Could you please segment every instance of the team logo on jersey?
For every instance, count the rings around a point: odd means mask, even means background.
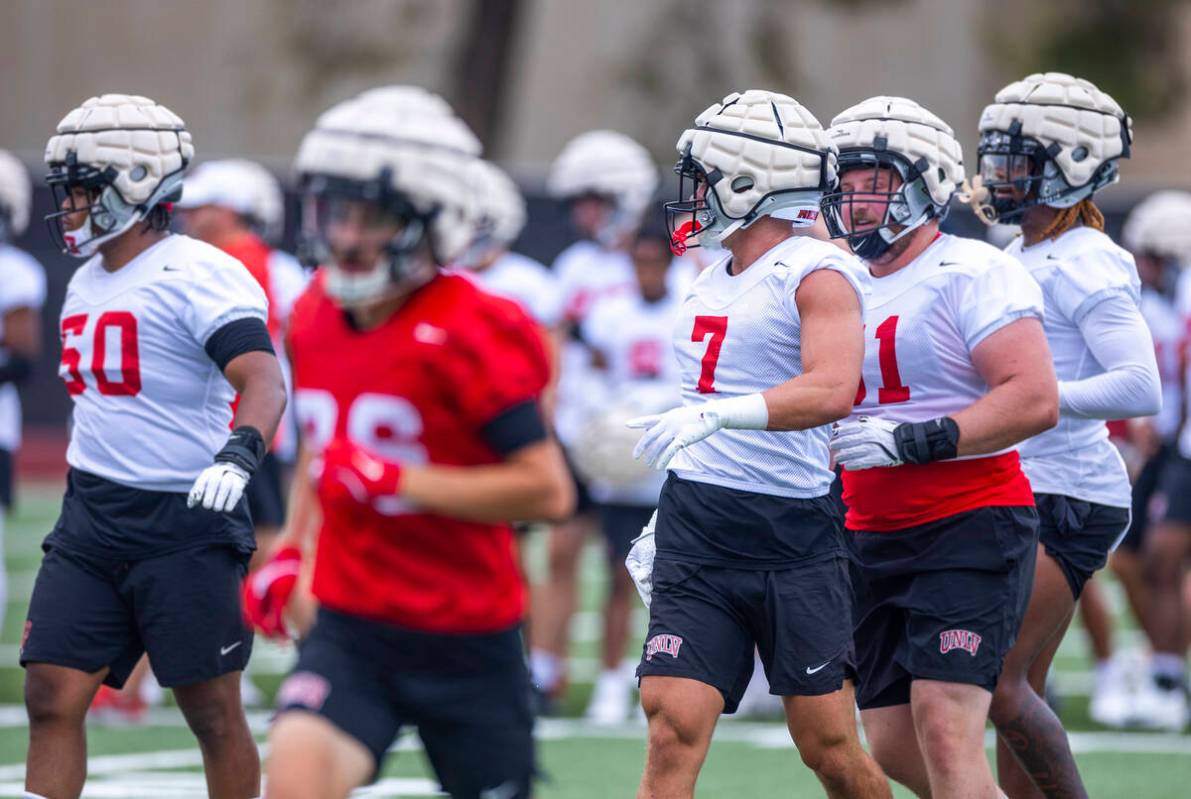
[[[667,634],[660,634],[651,638],[646,644],[646,661],[651,661],[654,655],[661,653],[667,654],[676,659],[683,642],[683,637]]]
[[[326,678],[312,672],[304,671],[294,673],[283,682],[278,692],[277,699],[278,707],[283,708],[296,705],[314,710],[320,710],[330,691],[330,686]]]
[[[940,643],[939,647],[940,653],[945,654],[954,649],[961,649],[968,652],[971,656],[975,657],[983,637],[971,631],[959,629],[941,631],[940,636]]]

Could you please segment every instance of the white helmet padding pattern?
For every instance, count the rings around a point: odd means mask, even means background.
[[[1026,208],[1037,204],[1067,209],[1119,179],[1118,159],[1129,157],[1133,139],[1131,119],[1113,98],[1088,81],[1062,73],[1035,73],[1000,90],[980,116],[979,177],[973,178],[970,201],[984,222],[1016,222]],[[1014,199],[1009,191],[994,192],[997,186],[1027,194],[1023,199]],[[1012,177],[1028,167],[1030,174]]]
[[[28,173],[21,161],[7,151],[0,149],[0,243],[10,241],[24,232],[28,224],[32,199],[32,187]]]
[[[91,98],[65,116],[46,145],[45,160],[51,170],[47,180],[59,202],[64,201],[71,187],[84,187],[98,192],[98,197],[88,209],[60,210],[46,217],[52,234],[66,253],[84,258],[94,253],[102,243],[113,239],[147,216],[155,206],[178,199],[183,173],[195,155],[191,137],[180,117],[144,96],[111,94]],[[67,232],[63,227],[65,216],[89,210],[83,226]]]
[[[592,130],[579,135],[567,143],[552,165],[547,180],[547,189],[551,196],[565,201],[588,195],[603,196],[611,201],[613,210],[607,223],[596,235],[603,244],[612,245],[620,238],[637,227],[658,186],[658,170],[649,153],[645,148],[627,135],[611,130]]]
[[[1150,195],[1130,211],[1122,230],[1122,242],[1134,255],[1150,255],[1176,262],[1181,268],[1191,263],[1191,193],[1179,190],[1163,190]]]
[[[680,175],[679,200],[666,205],[674,252],[681,253],[695,241],[701,246],[719,247],[726,237],[765,216],[787,219],[797,226],[811,226],[817,221],[822,193],[835,183],[836,151],[816,117],[793,98],[779,93],[756,89],[728,95],[699,114],[693,127],[683,132],[676,145],[681,158],[674,169]]]
[[[425,278],[415,273],[414,253],[426,239],[434,259],[440,266],[456,259],[472,238],[472,220],[470,170],[481,149],[478,139],[442,98],[418,86],[387,86],[367,91],[324,112],[302,142],[295,163],[305,193],[303,230],[314,250],[306,255],[328,267],[327,290],[345,305],[366,303],[409,282]],[[314,215],[320,196],[350,197],[397,211],[408,223],[388,248],[387,257],[367,274],[349,274],[335,267]]]
[[[901,185],[889,191],[875,191],[875,185],[862,191],[835,191],[825,197],[823,205],[829,231],[834,238],[847,237],[852,251],[861,258],[873,259],[884,253],[892,243],[931,219],[941,220],[947,216],[951,199],[964,180],[962,149],[950,126],[933,113],[911,99],[878,95],[841,112],[833,120],[827,134],[839,151],[839,175],[857,169],[871,170],[875,181],[879,169],[894,169],[900,178]],[[885,211],[881,220],[860,230],[851,216],[857,203],[871,204],[875,198],[885,198]]]
[[[472,166],[471,175],[473,238],[466,250],[458,259],[458,265],[470,268],[480,265],[497,252],[510,246],[525,226],[527,219],[526,203],[517,185],[505,171],[490,161],[476,160]]]

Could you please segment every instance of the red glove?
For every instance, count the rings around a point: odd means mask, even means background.
[[[245,620],[268,638],[286,638],[290,637],[283,618],[283,613],[296,586],[301,567],[302,554],[297,546],[285,546],[276,551],[264,565],[246,577],[242,591],[242,604]]]
[[[345,502],[370,506],[374,497],[396,496],[399,488],[402,468],[399,464],[383,460],[345,438],[336,438],[329,443],[322,453],[320,465],[316,467],[317,493],[324,506]]]

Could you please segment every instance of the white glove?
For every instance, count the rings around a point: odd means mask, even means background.
[[[893,432],[901,423],[873,417],[861,416],[855,421],[838,424],[833,431],[829,447],[837,463],[852,471],[880,467],[902,466]]]
[[[647,524],[637,538],[633,539],[631,548],[625,561],[626,567],[645,606],[650,607],[652,591],[652,573],[656,550],[654,535],[657,517],[656,509]]]
[[[652,468],[663,471],[679,450],[704,439],[721,428],[746,429],[765,429],[768,424],[768,407],[760,393],[720,400],[714,400],[695,406],[685,406],[672,409],[662,414],[634,418],[627,423],[627,427],[646,431],[634,449],[632,457],[644,460]]]
[[[216,462],[201,473],[194,484],[188,496],[187,507],[192,508],[201,503],[203,508],[217,512],[229,512],[236,506],[244,492],[250,476],[245,470],[235,464],[227,462]]]

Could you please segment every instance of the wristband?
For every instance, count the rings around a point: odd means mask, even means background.
[[[950,417],[942,417],[924,422],[899,424],[894,430],[894,436],[899,458],[905,463],[922,464],[935,461],[955,458],[958,454],[959,430],[958,424]]]
[[[734,429],[766,430],[768,426],[769,418],[768,408],[764,398],[760,392],[746,395],[714,401],[715,411],[723,423],[723,428]]]
[[[224,446],[214,457],[214,462],[218,463],[222,462],[231,463],[241,468],[250,475],[254,473],[266,453],[266,449],[262,434],[256,428],[249,426],[242,426],[234,429]]]

